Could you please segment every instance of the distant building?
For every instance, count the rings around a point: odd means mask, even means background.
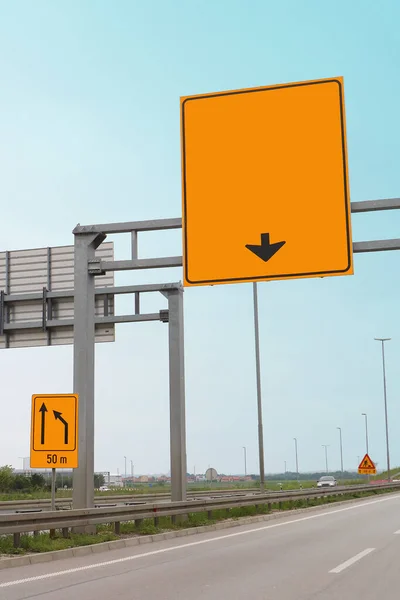
[[[109,485],[112,487],[123,487],[123,479],[121,475],[111,475],[110,473],[108,484]]]

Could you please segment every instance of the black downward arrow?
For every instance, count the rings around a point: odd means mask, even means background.
[[[43,402],[42,405],[40,409],[39,408],[39,412],[41,412],[41,444],[43,445],[45,442],[45,413],[48,412],[46,405]]]
[[[64,425],[64,444],[68,445],[68,424],[62,416],[62,413],[57,411],[53,410],[54,416],[57,421],[57,419],[60,420]]]
[[[247,244],[246,247],[248,249],[265,262],[271,259],[286,242],[282,241],[271,244],[270,241],[270,233],[261,233],[261,245],[253,245]]]

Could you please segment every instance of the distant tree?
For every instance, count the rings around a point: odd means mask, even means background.
[[[99,488],[105,484],[105,480],[104,475],[100,473],[96,473],[94,476],[94,488],[97,489]]]
[[[57,488],[61,489],[65,487],[70,488],[72,488],[72,476],[68,475],[63,475],[62,473],[58,473],[56,478],[56,482]]]
[[[31,488],[31,478],[20,474],[13,476],[13,480],[12,487],[14,490],[23,491],[29,491]]]
[[[13,486],[13,470],[11,466],[7,465],[6,466],[0,467],[0,491],[4,491],[3,492],[11,490]]]
[[[46,484],[46,481],[43,475],[39,473],[33,473],[31,476],[31,484],[32,488],[39,489],[44,489]]]

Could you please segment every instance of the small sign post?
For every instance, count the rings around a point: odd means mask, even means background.
[[[56,468],[72,469],[78,467],[78,395],[74,394],[65,395],[32,395],[30,468],[52,468],[51,494],[51,509],[55,511]]]

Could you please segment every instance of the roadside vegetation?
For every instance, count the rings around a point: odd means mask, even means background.
[[[374,476],[371,476],[371,481],[384,481],[388,479],[388,471],[386,470],[385,472],[378,474]],[[400,480],[400,467],[396,467],[390,470],[390,476],[392,480],[395,479]]]
[[[10,466],[0,467],[0,501],[8,501],[50,499],[51,495],[51,487],[50,480],[39,473],[34,473],[28,476],[21,474],[15,474]],[[320,476],[325,473],[301,474],[297,480],[296,473],[287,473],[285,474],[267,476],[265,491],[273,491],[310,488],[315,486]],[[103,474],[94,474],[94,487],[96,491],[96,496],[131,495],[166,493],[170,492],[170,485],[163,483],[137,483],[134,487],[112,488],[108,491],[100,492],[99,488],[105,483]],[[188,490],[193,491],[235,490],[246,489],[259,489],[259,482],[255,477],[252,481],[240,482],[222,482],[221,481],[188,483]],[[64,476],[61,470],[57,475],[56,484],[56,498],[62,498],[72,498],[72,476]],[[353,485],[367,482],[366,478],[354,473],[346,472],[343,475],[339,473],[333,473],[339,484],[348,485]],[[400,467],[392,471],[399,473]],[[382,474],[376,478],[384,478]]]
[[[42,473],[33,473],[26,475],[19,473],[15,473],[11,466],[6,465],[0,468],[0,501],[24,500],[35,499],[45,499],[51,497],[51,485],[50,478],[46,478]],[[56,483],[57,497],[71,497],[72,477],[65,477],[61,472],[57,474]],[[94,479],[94,487],[98,488],[104,484],[104,476],[101,474],[95,474]]]

